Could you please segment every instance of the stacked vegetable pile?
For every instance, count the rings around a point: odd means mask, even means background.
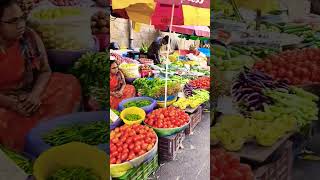
[[[189,84],[193,87],[197,89],[204,89],[209,90],[210,88],[210,77],[209,77],[203,76],[205,77],[200,77],[196,79],[190,81]]]
[[[258,71],[252,70],[245,68],[243,72],[240,73],[238,77],[234,82],[231,89],[231,93],[234,99],[234,101],[238,103],[241,111],[245,114],[247,112],[258,110],[264,110],[264,104],[272,104],[272,100],[269,96],[264,95],[263,90],[267,88],[270,89],[284,90],[288,90],[289,88],[285,81],[275,81],[269,76],[265,74]]]
[[[96,13],[91,17],[91,26],[92,34],[104,34],[109,33],[109,28],[108,19],[109,19],[106,13],[102,11],[100,11]]]
[[[0,149],[13,161],[17,164],[17,166],[21,168],[26,173],[30,175],[32,174],[33,170],[33,164],[30,160],[19,154],[2,146],[0,146]]]
[[[109,141],[108,135],[109,129],[109,127],[106,121],[102,120],[97,122],[92,123],[83,125],[74,125],[67,127],[63,127],[53,130],[55,131],[50,132],[43,137],[44,141],[48,144],[52,146],[56,146],[65,144],[71,142],[82,142],[91,145],[107,144]]]
[[[100,180],[101,178],[95,175],[93,171],[92,170],[80,167],[75,167],[73,168],[66,168],[60,169],[58,170],[49,177],[48,176],[47,180]]]
[[[188,123],[190,119],[189,115],[180,109],[173,107],[169,107],[167,108],[163,108],[157,109],[148,114],[146,119],[144,122],[148,125],[152,127],[159,128],[174,128],[181,127]]]
[[[139,78],[134,81],[133,84],[138,91],[140,95],[155,98],[153,99],[158,99],[164,96],[165,92],[165,81],[164,79],[156,78],[152,79],[144,78]],[[181,88],[179,83],[175,81],[171,80],[168,80],[167,93],[168,96],[174,96],[179,92]]]
[[[187,108],[189,105],[191,108],[195,108],[202,104],[206,102],[210,99],[210,96],[209,91],[207,91],[202,89],[200,90],[193,90],[193,95],[186,98],[179,98],[179,100],[173,103],[173,106],[178,107],[183,110]]]
[[[109,78],[105,78],[109,76],[109,68],[105,68],[109,66],[109,56],[108,52],[104,52],[94,53],[90,52],[82,56],[75,64],[72,70],[72,74],[76,76],[79,79],[82,86],[83,95],[86,97],[93,97],[100,105],[100,109],[105,109],[109,104],[109,98],[106,93],[109,91]]]
[[[252,171],[249,165],[240,163],[240,158],[233,154],[229,152],[227,152],[222,149],[211,149],[210,154],[210,179],[217,180],[223,180],[221,179],[230,180],[254,180],[254,176]]]
[[[156,135],[154,131],[150,128],[142,125],[135,124],[130,126],[124,125],[119,128],[117,128],[110,133],[110,164],[120,164],[124,162],[129,161],[138,157],[146,153],[151,150],[154,146],[156,142]]]
[[[137,114],[127,114],[125,117],[126,120],[131,121],[136,121],[142,118],[141,117],[141,116]]]
[[[266,146],[271,146],[288,133],[294,131],[296,127],[296,118],[286,115],[279,116],[275,117],[271,117],[268,119],[260,119],[246,118],[240,115],[227,115],[222,117],[220,121],[213,127],[211,129],[211,140],[216,143],[220,142],[224,148],[230,151],[237,151],[241,150],[244,144],[249,141],[256,141],[259,145]]]
[[[266,90],[265,93],[267,96],[271,97],[274,103],[273,105],[266,106],[265,111],[268,117],[260,117],[262,118],[273,117],[275,118],[286,114],[291,116],[295,118],[299,128],[302,128],[309,124],[314,120],[318,120],[318,112],[317,101],[319,101],[319,97],[312,94],[299,88],[295,87],[291,87],[288,92],[280,92],[272,90]]]
[[[270,56],[266,58],[262,61],[258,62],[254,65],[254,68],[259,70],[268,74],[275,79],[283,79],[287,80],[289,84],[296,85],[306,85],[318,83],[320,82],[320,49],[315,49],[310,48],[306,49],[299,50],[299,49],[287,51],[281,53],[275,56]]]

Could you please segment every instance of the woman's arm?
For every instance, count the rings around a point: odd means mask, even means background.
[[[0,92],[0,107],[11,109],[14,109],[17,104],[18,103],[16,99],[10,97],[2,94]]]
[[[36,96],[40,97],[40,96],[46,87],[51,75],[51,70],[49,65],[45,47],[42,41],[38,35],[34,32],[32,33],[34,34],[36,41],[37,45],[39,49],[41,55],[40,64],[40,74],[38,78],[32,91],[32,94]]]
[[[126,85],[125,79],[123,73],[120,71],[119,70],[121,77],[122,81],[122,85],[119,91],[119,92],[123,93],[123,91]]]

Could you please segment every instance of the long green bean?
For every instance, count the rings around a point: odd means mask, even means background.
[[[43,136],[44,141],[50,145],[52,146],[56,146],[65,144],[71,142],[80,142],[85,143],[91,145],[105,144],[109,142],[108,134],[109,132],[109,127],[106,121],[99,121],[93,123],[82,125],[75,125],[67,127],[63,127],[56,129],[53,131]]]
[[[46,179],[49,180],[99,180],[102,178],[100,178],[96,175],[89,169],[84,168],[80,167],[76,167],[74,168],[66,168],[60,169],[48,178]]]

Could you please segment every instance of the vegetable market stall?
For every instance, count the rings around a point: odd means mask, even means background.
[[[310,132],[314,124],[318,124],[318,108],[319,94],[310,94],[317,91],[318,53],[318,30],[309,23],[298,23],[282,17],[289,16],[281,11],[277,14],[266,13],[261,17],[260,22],[254,22],[243,11],[239,11],[237,5],[220,0],[217,7],[213,36],[216,40],[212,46],[213,55],[211,61],[222,76],[218,76],[218,81],[222,82],[224,91],[219,92],[218,106],[214,108],[223,114],[215,119],[211,128],[211,140],[212,148],[222,148],[228,151],[232,151],[241,161],[251,166],[251,178],[264,179],[281,178],[292,179],[292,166],[295,159],[306,143],[296,140],[296,136],[303,136],[305,141],[312,138]],[[218,171],[214,171],[212,177],[218,177],[222,174],[214,175]],[[259,23],[260,28],[256,30],[256,23]],[[231,101],[223,101],[227,98]],[[224,168],[228,169],[228,163]],[[219,28],[224,28],[222,32]]]

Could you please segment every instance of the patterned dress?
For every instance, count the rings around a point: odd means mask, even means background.
[[[77,79],[71,75],[67,75],[59,73],[52,73],[51,77],[44,91],[41,96],[41,105],[38,111],[30,117],[23,116],[12,110],[0,107],[0,143],[12,149],[19,151],[23,151],[25,143],[25,138],[28,132],[37,125],[40,121],[44,121],[54,117],[70,113],[78,106],[81,100],[81,86]],[[15,44],[8,48],[5,53],[0,53],[0,93],[10,96],[16,97],[22,93],[30,93],[36,80],[39,75],[40,65],[40,61],[43,55],[38,49],[33,30],[27,30],[22,41],[15,42]]]
[[[117,97],[110,95],[110,107],[113,109],[117,110],[118,108],[119,103],[123,100],[128,98],[135,97],[136,93],[135,87],[132,85],[130,85],[126,84],[124,89],[122,97]],[[118,91],[122,86],[123,78],[120,71],[119,70],[118,74],[113,75],[112,73],[110,76],[110,91],[113,92]]]

